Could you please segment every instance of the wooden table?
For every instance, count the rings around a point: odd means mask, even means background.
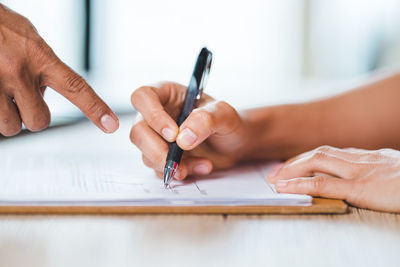
[[[314,215],[308,216],[278,215],[248,216],[198,215],[152,215],[98,216],[76,215],[67,216],[43,215],[0,215],[0,267],[37,266],[86,266],[175,266],[353,266],[400,266],[400,215],[351,208],[349,214],[341,215]],[[88,150],[101,147],[105,153],[115,153],[120,149],[135,149],[129,142],[129,129],[134,115],[128,115],[123,117],[120,131],[113,135],[106,135],[101,133],[86,120],[72,125],[52,128],[40,133],[24,134],[14,138],[0,140],[0,149],[2,156],[12,153],[22,156],[45,151],[72,151],[80,149]]]

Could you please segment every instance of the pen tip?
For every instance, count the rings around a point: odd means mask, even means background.
[[[164,180],[163,178],[164,183],[164,187],[167,188],[169,187],[171,179],[173,179],[176,169],[178,166],[178,164],[176,162],[172,161],[167,161],[167,163],[164,169]]]
[[[172,178],[172,172],[170,170],[166,169],[164,173],[164,186],[166,189],[169,185],[170,181]]]

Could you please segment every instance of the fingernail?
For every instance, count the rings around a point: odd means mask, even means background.
[[[268,178],[274,178],[280,170],[283,167],[284,163],[279,163],[281,164],[276,165],[271,171],[268,175]]]
[[[188,128],[186,128],[179,134],[177,140],[182,146],[187,147],[191,146],[197,139],[198,138],[196,134],[195,134]]]
[[[201,175],[209,174],[211,170],[210,171],[210,167],[206,164],[198,164],[200,165],[196,165],[193,169],[193,171],[197,174],[203,174]]]
[[[173,140],[175,136],[174,131],[169,128],[163,128],[161,132],[163,136],[166,140],[171,141]]]
[[[106,114],[101,117],[101,123],[103,127],[104,127],[107,132],[107,133],[111,133],[116,131],[118,128],[118,121],[114,119],[114,118],[107,114]]]
[[[275,185],[276,187],[283,188],[287,186],[288,182],[287,180],[278,180]]]

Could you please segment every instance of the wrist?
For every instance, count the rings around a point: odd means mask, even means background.
[[[269,128],[271,125],[271,121],[274,115],[274,109],[269,107],[267,108],[259,108],[244,110],[239,113],[243,121],[243,129],[242,136],[243,144],[240,155],[238,159],[239,162],[258,160],[264,159],[264,158],[267,153],[264,153],[267,147],[268,147],[267,142],[268,136],[270,132]]]
[[[319,115],[317,110],[309,104],[295,104],[291,105],[282,105],[248,110],[241,112],[246,129],[244,139],[246,145],[242,157],[242,161],[257,160],[283,160],[313,148],[320,138],[317,130],[318,126]]]

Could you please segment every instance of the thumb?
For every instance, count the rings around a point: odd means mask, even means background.
[[[196,147],[206,139],[212,135],[217,134],[224,137],[232,137],[236,134],[238,129],[242,122],[242,120],[236,110],[226,102],[220,101],[214,101],[194,110],[182,124],[179,129],[179,133],[176,140],[177,144],[184,150],[190,150]],[[230,138],[224,138],[227,142]],[[236,140],[234,137],[230,139]]]
[[[87,83],[84,79],[65,64],[59,60],[49,68],[47,68],[42,74],[43,84],[40,86],[49,86],[69,100],[81,110],[86,116],[89,119],[103,131],[107,133],[115,132],[119,126],[118,118],[116,116],[112,111],[104,102]]]

